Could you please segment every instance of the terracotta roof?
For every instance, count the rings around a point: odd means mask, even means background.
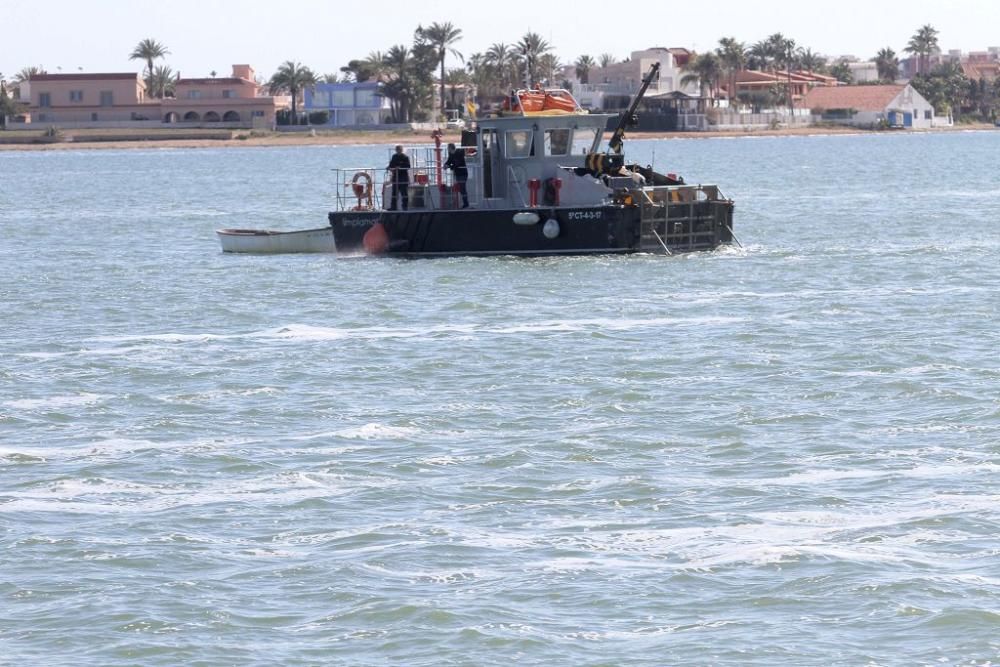
[[[1000,64],[994,63],[967,62],[962,64],[963,73],[969,78],[973,80],[983,79],[990,81],[997,79],[1000,75]]]
[[[78,81],[101,80],[139,80],[139,75],[135,73],[74,73],[70,74],[40,74],[31,76],[30,82],[49,81]]]
[[[861,86],[817,87],[812,89],[806,96],[804,103],[805,107],[812,109],[854,109],[860,111],[884,111],[895,98],[907,87],[904,83],[895,85],[865,85]]]

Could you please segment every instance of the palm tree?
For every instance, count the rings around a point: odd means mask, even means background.
[[[878,73],[879,79],[890,84],[895,82],[899,73],[899,59],[891,48],[887,47],[880,50],[875,57],[875,61]]]
[[[538,61],[539,79],[543,81],[550,86],[554,86],[558,84],[556,80],[556,73],[560,70],[561,66],[558,57],[552,53],[545,53],[540,57]]]
[[[748,68],[758,71],[767,71],[772,69],[774,58],[771,44],[767,41],[759,41],[752,45],[748,51]]]
[[[681,86],[686,86],[693,83],[697,83],[701,92],[702,97],[710,97],[714,100],[714,92],[718,87],[718,82],[722,72],[722,66],[719,57],[711,51],[707,53],[695,56],[682,69],[685,73],[680,79]],[[709,96],[704,93],[709,90]]]
[[[794,40],[785,37],[780,33],[775,33],[769,37],[767,41],[770,46],[770,51],[774,59],[775,67],[784,66],[787,77],[787,100],[790,114],[794,114],[794,101],[791,80],[791,71],[793,66],[796,62],[796,44]]]
[[[455,27],[449,22],[441,24],[434,22],[426,29],[418,26],[416,33],[418,39],[427,41],[436,51],[440,69],[440,96],[441,112],[443,113],[445,106],[445,57],[449,52],[460,60],[464,60],[462,54],[453,48],[454,44],[461,39],[461,29]]]
[[[599,56],[598,60],[600,68],[605,68],[614,63],[616,58],[611,54],[607,53],[604,53]]]
[[[516,45],[525,61],[527,76],[527,85],[532,86],[539,77],[539,59],[552,50],[551,45],[539,35],[533,32],[527,32]]]
[[[269,93],[275,95],[287,92],[291,97],[293,123],[297,123],[297,99],[300,92],[317,84],[317,77],[309,68],[290,60],[283,63],[272,76],[268,83]]]
[[[30,66],[21,69],[14,77],[14,82],[18,84],[30,81],[33,76],[46,74],[47,73],[43,66]]]
[[[574,64],[576,76],[584,86],[589,83],[589,72],[591,68],[595,67],[596,63],[592,57],[588,55],[581,55]]]
[[[818,73],[823,73],[826,69],[826,59],[809,48],[803,48],[798,53],[799,64],[803,70]]]
[[[162,98],[168,95],[173,96],[175,83],[175,76],[172,70],[169,66],[157,66],[151,79],[152,89],[148,92],[152,96]]]
[[[496,85],[500,89],[508,88],[512,81],[516,79],[513,73],[516,62],[513,47],[507,45],[503,43],[494,43],[488,49],[484,55],[484,63],[495,70],[496,80]]]
[[[146,73],[147,87],[148,94],[155,97],[154,85],[153,82],[154,68],[153,61],[166,56],[169,52],[166,46],[149,37],[139,42],[129,57],[130,60],[144,60],[147,65]]]
[[[911,38],[904,52],[917,56],[918,62],[918,74],[922,73],[926,73],[928,58],[938,49],[938,31],[928,24],[921,27]]]
[[[737,99],[736,82],[738,72],[746,67],[747,59],[746,48],[744,44],[733,37],[720,39],[716,54],[724,71],[728,74],[727,91],[731,107]]]

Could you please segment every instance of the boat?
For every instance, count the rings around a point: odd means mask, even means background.
[[[338,253],[414,257],[497,255],[547,256],[552,255],[651,253],[667,254],[714,249],[734,241],[732,226],[734,203],[714,185],[691,185],[673,173],[661,174],[651,167],[627,163],[623,149],[626,127],[635,127],[637,106],[660,68],[654,63],[602,151],[601,144],[612,115],[586,112],[568,90],[538,88],[516,91],[499,108],[476,119],[471,129],[462,132],[461,145],[468,171],[467,191],[469,208],[465,208],[455,179],[444,172],[440,132],[433,133],[434,145],[407,149],[410,160],[409,209],[392,211],[391,173],[384,168],[335,169],[336,203],[328,215]]]
[[[222,229],[216,231],[223,252],[235,253],[277,254],[282,253],[333,253],[336,249],[332,228],[328,226],[322,228],[288,231],[239,229]]]

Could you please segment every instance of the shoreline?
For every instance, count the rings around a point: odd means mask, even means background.
[[[149,137],[149,131],[132,139],[103,139],[99,131],[66,131],[68,140],[45,143],[3,143],[4,133],[0,131],[0,151],[105,150],[165,148],[170,149],[198,148],[331,146],[364,145],[424,145],[431,141],[429,133],[408,132],[345,131],[324,131],[315,134],[301,133],[270,133],[258,136],[243,135],[234,133],[232,138],[172,138],[168,136]],[[627,137],[636,140],[701,139],[762,137],[843,136],[867,134],[923,134],[976,131],[1000,131],[1000,128],[987,124],[973,124],[926,130],[869,130],[860,128],[825,126],[747,130],[721,130],[698,132],[628,132]],[[450,132],[442,136],[442,143],[459,142],[460,133]],[[129,131],[106,131],[103,136],[117,136]],[[88,135],[95,138],[88,140]]]

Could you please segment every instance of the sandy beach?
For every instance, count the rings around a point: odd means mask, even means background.
[[[319,131],[310,133],[246,132],[234,131],[231,138],[218,138],[218,132],[212,132],[212,138],[171,138],[168,130],[140,133],[133,139],[116,137],[127,137],[130,131],[67,130],[61,140],[48,143],[5,143],[4,139],[15,134],[0,133],[0,150],[31,151],[170,148],[269,147],[360,145],[419,145],[431,143],[429,132],[331,131]],[[694,139],[785,136],[852,135],[877,132],[857,128],[825,126],[770,129],[694,132],[631,132],[627,136],[633,139]],[[1000,129],[988,124],[968,124],[922,132],[993,131]],[[458,143],[460,136],[456,131],[443,135],[442,141]]]

